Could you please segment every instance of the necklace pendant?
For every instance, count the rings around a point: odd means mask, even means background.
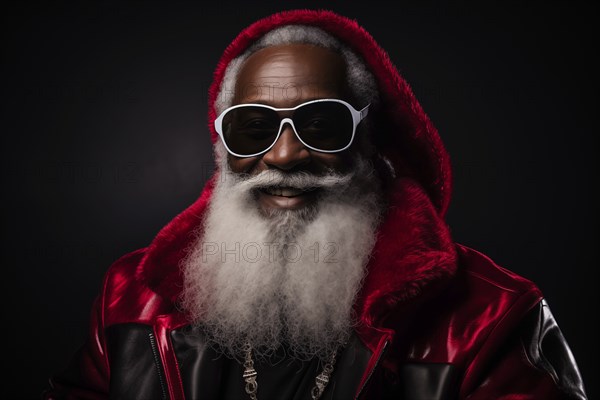
[[[326,374],[322,373],[316,377],[316,385],[323,388],[327,385],[329,381],[329,377]]]
[[[313,400],[318,400],[322,395],[329,381],[329,375],[330,373],[326,367],[315,379],[315,385],[311,392],[311,396]]]
[[[257,400],[257,389],[258,385],[257,380],[257,372],[254,368],[254,363],[252,359],[252,348],[250,344],[246,344],[245,349],[245,361],[243,365],[244,367],[243,378],[246,384],[245,389],[251,400]]]
[[[258,384],[256,380],[257,376],[256,370],[252,367],[246,367],[243,374],[243,378],[246,384],[245,389],[246,393],[252,398],[250,399],[256,399],[256,396]]]
[[[257,373],[253,368],[248,368],[247,370],[246,368],[243,374],[243,377],[246,382],[251,381],[256,381]]]

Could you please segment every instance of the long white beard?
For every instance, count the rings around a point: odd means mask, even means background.
[[[227,355],[236,357],[242,355],[242,348],[249,343],[257,357],[268,356],[285,343],[293,357],[304,359],[317,357],[324,359],[347,340],[355,320],[352,307],[365,273],[365,267],[374,244],[381,207],[378,180],[371,164],[358,158],[353,172],[343,175],[331,173],[325,176],[281,173],[277,171],[267,171],[251,178],[244,177],[222,168],[198,239],[182,265],[184,275],[183,306],[195,323],[204,329],[212,343]],[[278,211],[267,216],[261,211],[255,198],[256,188],[277,184],[296,187],[321,187],[320,196],[313,206],[300,210]]]

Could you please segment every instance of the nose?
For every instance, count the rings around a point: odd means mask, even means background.
[[[267,165],[284,170],[290,170],[298,166],[308,163],[310,159],[310,154],[307,148],[299,140],[289,123],[285,123],[280,136],[272,148],[264,154],[262,159]]]

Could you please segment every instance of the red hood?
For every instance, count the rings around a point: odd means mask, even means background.
[[[449,203],[451,181],[450,162],[437,131],[416,100],[409,86],[399,74],[387,55],[367,32],[354,21],[328,11],[297,10],[278,13],[258,21],[241,32],[227,48],[217,66],[209,93],[209,109],[208,120],[213,142],[218,138],[213,126],[216,115],[214,105],[227,65],[265,33],[283,25],[300,24],[317,26],[338,38],[363,58],[377,80],[380,93],[381,107],[370,114],[376,134],[376,145],[395,167],[397,178],[393,184],[388,213],[379,231],[378,239],[368,267],[368,274],[356,308],[363,321],[371,324],[380,314],[400,301],[417,293],[430,282],[452,275],[456,268],[456,256],[453,244],[443,219]],[[148,249],[137,271],[137,276],[154,290],[175,300],[181,287],[181,276],[178,264],[193,239],[193,232],[200,222],[210,200],[213,186],[212,178],[207,184],[198,200],[161,230]]]
[[[226,49],[217,66],[212,84],[209,90],[209,104],[208,123],[213,142],[219,137],[214,129],[215,112],[214,105],[227,67],[232,60],[244,52],[249,46],[266,33],[283,25],[294,24],[312,25],[321,28],[339,39],[362,57],[376,78],[381,99],[381,110],[370,110],[370,118],[374,123],[374,131],[382,134],[376,135],[377,145],[383,155],[391,161],[399,175],[412,177],[420,183],[427,192],[440,215],[444,215],[449,205],[451,189],[451,171],[449,158],[436,129],[422,109],[405,80],[401,77],[387,54],[357,22],[328,11],[299,10],[278,13],[258,21],[243,30]]]

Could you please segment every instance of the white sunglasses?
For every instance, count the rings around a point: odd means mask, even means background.
[[[339,99],[318,99],[303,103],[295,107],[289,108],[277,108],[262,104],[241,104],[230,107],[221,113],[216,119],[214,123],[215,128],[229,153],[238,157],[251,157],[263,154],[270,150],[280,137],[284,124],[289,123],[299,141],[308,148],[317,151],[327,153],[336,153],[347,149],[352,144],[358,124],[367,116],[370,104],[358,111],[351,104]],[[289,117],[282,118],[278,112],[292,112]]]

